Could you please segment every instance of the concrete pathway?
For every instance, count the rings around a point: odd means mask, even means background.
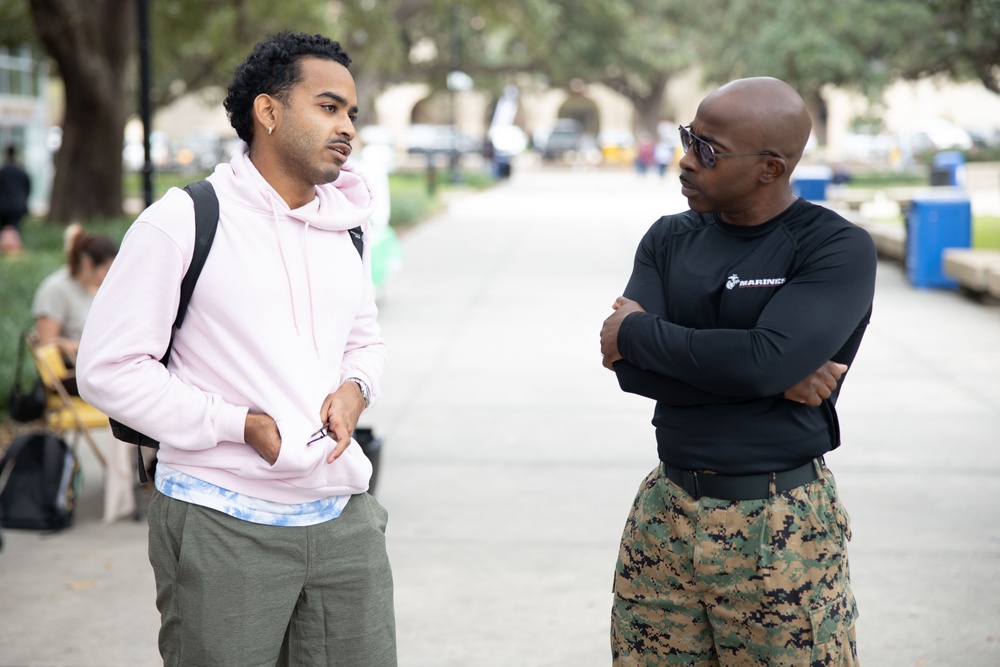
[[[382,402],[363,419],[385,441],[377,496],[390,511],[389,548],[394,568],[400,667],[597,667],[609,665],[608,630],[612,575],[621,530],[637,485],[656,462],[649,400],[623,394],[599,360],[598,328],[628,277],[636,241],[657,216],[683,208],[674,180],[599,171],[522,171],[489,192],[455,198],[446,212],[404,235],[405,268],[380,295],[380,316],[391,353]],[[1000,660],[1000,307],[974,304],[951,292],[917,291],[907,285],[898,264],[881,264],[874,320],[840,399],[844,446],[828,457],[853,520],[852,567],[861,616],[858,629],[862,663],[871,667],[994,667]],[[0,560],[0,667],[135,667],[158,664],[152,578],[145,556],[145,527],[132,522],[99,525],[99,479],[90,473],[87,500],[75,529],[52,537],[10,530]]]

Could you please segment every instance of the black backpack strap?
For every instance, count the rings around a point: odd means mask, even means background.
[[[350,236],[359,255],[363,257],[363,233],[360,225],[349,230]]]
[[[217,231],[219,216],[219,201],[212,185],[206,179],[186,185],[184,189],[193,200],[195,216],[195,242],[190,265],[181,282],[178,308],[167,348],[160,362],[167,366],[171,354],[175,332],[183,323],[194,288],[206,261]],[[111,418],[111,427],[113,432],[119,439],[136,445],[138,473],[141,484],[148,481],[143,458],[141,452],[141,446],[157,447],[157,441]]]
[[[183,189],[193,198],[195,214],[195,244],[190,265],[182,281],[178,309],[173,328],[180,328],[185,318],[188,305],[201,272],[203,268],[215,237],[219,216],[219,202],[213,187],[206,179],[186,185]],[[169,360],[173,341],[173,331],[168,347],[161,361],[165,366]]]
[[[195,244],[191,264],[181,283],[181,295],[174,327],[180,328],[185,317],[187,308],[196,283],[203,268],[216,233],[219,216],[219,202],[213,187],[206,179],[186,185],[184,189],[194,200],[196,233]]]

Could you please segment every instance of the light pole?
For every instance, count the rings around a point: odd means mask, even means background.
[[[456,111],[458,93],[472,90],[474,84],[472,78],[464,72],[457,70],[452,70],[447,76],[447,86],[450,92],[450,138],[451,142],[450,159],[451,183],[458,183],[461,181],[458,167],[461,152],[460,135],[457,124]]]
[[[149,13],[148,0],[137,0],[138,6],[138,21],[140,68],[139,104],[141,117],[143,125],[143,145],[144,155],[143,178],[143,186],[145,206],[149,207],[153,201],[153,169],[150,140],[151,128],[150,78],[149,35]]]
[[[464,74],[459,69],[462,57],[461,50],[462,46],[458,28],[458,11],[456,5],[452,1],[450,16],[451,50],[451,71],[447,76],[446,81],[450,96],[450,139],[451,143],[449,157],[450,179],[453,184],[459,183],[460,177],[458,168],[459,158],[458,131],[456,110],[458,86],[461,85],[460,78]]]

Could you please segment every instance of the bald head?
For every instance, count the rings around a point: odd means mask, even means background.
[[[721,87],[706,97],[699,107],[698,114],[716,117],[722,120],[737,134],[748,143],[762,150],[773,150],[786,159],[789,174],[801,157],[811,131],[811,120],[801,96],[788,84],[778,79],[769,77],[757,77],[736,80]]]

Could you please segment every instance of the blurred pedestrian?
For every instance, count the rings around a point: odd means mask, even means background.
[[[94,303],[78,356],[83,396],[112,417],[160,441],[149,519],[149,548],[161,618],[159,649],[166,665],[325,665],[387,667],[396,665],[392,580],[385,544],[386,511],[367,493],[373,465],[351,437],[361,413],[378,397],[387,351],[378,327],[370,269],[369,219],[374,209],[371,188],[349,163],[359,100],[342,46],[322,36],[281,32],[260,42],[237,68],[224,105],[241,142],[208,179],[219,198],[218,229],[166,367],[159,362],[169,343],[182,279],[196,244],[192,199],[175,189],[140,215],[125,237],[121,252]]]
[[[20,229],[21,220],[28,211],[28,201],[31,191],[31,180],[24,168],[17,162],[17,148],[10,144],[6,149],[4,165],[0,166],[0,249],[4,252],[16,252],[22,249]]]
[[[637,150],[636,163],[636,167],[637,173],[641,176],[645,176],[654,163],[655,144],[652,138],[647,134],[643,133],[640,138]]]
[[[661,179],[665,177],[668,169],[672,163],[675,151],[674,147],[674,143],[664,136],[660,136],[654,148],[654,154],[653,158],[657,168],[658,174]]]
[[[873,298],[876,256],[870,236],[835,213],[792,195],[789,177],[803,152],[812,125],[802,99],[789,85],[772,78],[752,78],[730,82],[703,100],[690,126],[680,128],[682,190],[691,210],[658,219],[639,243],[631,278],[601,330],[604,365],[614,370],[622,390],[656,399],[654,417],[659,463],[641,484],[623,533],[614,586],[612,645],[615,665],[807,665],[821,667],[857,665],[854,598],[850,588],[846,548],[850,535],[849,520],[823,456],[841,443],[835,405],[845,371],[854,358],[868,322]]]
[[[67,255],[67,264],[45,278],[39,286],[33,299],[32,312],[35,319],[35,336],[38,344],[56,343],[69,369],[75,365],[80,338],[96,293],[102,284],[118,251],[116,244],[108,236],[88,234],[77,222],[66,228],[65,246]],[[66,382],[68,391],[75,394],[76,382]]]

